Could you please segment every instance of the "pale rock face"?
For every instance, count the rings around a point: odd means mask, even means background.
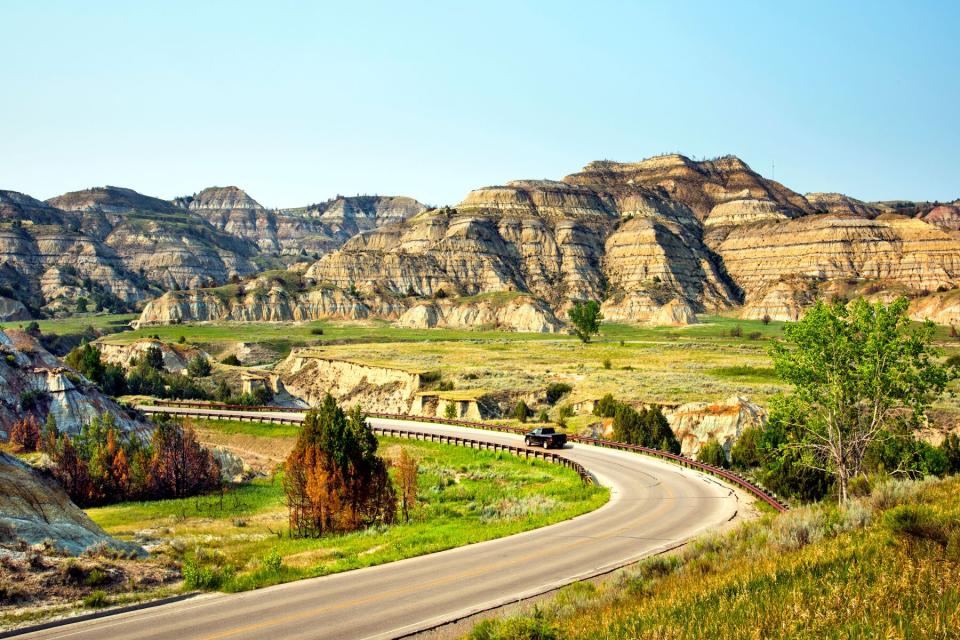
[[[501,304],[483,300],[473,302],[439,301],[417,304],[403,313],[397,321],[398,326],[410,328],[457,328],[472,329],[489,328],[523,332],[542,333],[554,333],[560,331],[563,326],[546,304],[534,298],[525,297],[513,299]]]
[[[150,428],[148,424],[128,415],[121,407],[104,395],[88,380],[74,370],[65,366],[30,336],[17,330],[7,329],[0,332],[0,428],[0,432],[7,433],[14,422],[21,418],[24,412],[20,404],[21,393],[35,391],[42,393],[37,412],[42,424],[49,413],[55,417],[59,429],[63,432],[75,434],[95,417],[108,413],[112,414],[118,429],[138,433],[146,433]],[[7,360],[6,355],[13,355],[13,363]]]
[[[684,301],[674,299],[659,308],[654,314],[650,321],[653,326],[685,326],[699,323],[691,306]]]
[[[746,319],[761,320],[767,317],[775,321],[796,321],[801,318],[806,308],[813,304],[817,296],[817,289],[811,286],[810,280],[794,279],[788,279],[773,283],[751,294],[741,312],[741,317]]]
[[[298,293],[291,293],[277,287],[264,291],[249,291],[241,297],[224,297],[207,290],[184,292],[170,292],[148,303],[135,323],[137,327],[181,322],[232,321],[278,322],[285,321],[307,321],[321,319],[364,319],[374,316],[395,320],[405,308],[403,302],[377,296],[359,299],[337,289],[320,288]]]
[[[420,386],[420,373],[387,367],[383,367],[328,358],[320,351],[308,349],[294,349],[287,358],[279,363],[274,369],[289,394],[313,406],[319,405],[328,392],[342,405],[349,407],[359,404],[367,411],[396,413],[407,413]]]
[[[960,284],[960,242],[938,228],[918,220],[900,218],[871,220],[830,214],[803,218],[783,223],[750,225],[733,229],[717,248],[730,275],[746,291],[747,307],[752,307],[754,298],[762,300],[769,287],[787,276],[808,279],[816,283],[841,279],[883,281],[917,291],[934,290],[942,286],[952,288]]]
[[[873,218],[881,213],[880,209],[872,205],[857,199],[838,193],[807,193],[805,196],[809,203],[820,212],[855,215],[860,217]]]
[[[946,292],[938,292],[912,300],[908,312],[911,318],[918,321],[929,320],[937,324],[958,326],[960,329],[960,298],[955,290]]]
[[[109,536],[72,502],[57,482],[13,456],[0,451],[0,544],[12,546],[22,543],[33,545],[49,540],[62,552],[71,555],[77,555],[94,546],[105,545],[120,552],[145,554],[141,548],[132,544],[119,541]]]
[[[161,350],[165,370],[172,373],[185,373],[190,361],[199,354],[209,359],[209,355],[200,349],[186,345],[166,343],[158,340],[146,338],[127,344],[112,343],[99,340],[94,344],[101,352],[101,356],[104,361],[129,369],[135,359],[143,357],[150,348],[157,347]]]
[[[925,222],[932,224],[949,231],[960,231],[960,203],[953,203],[955,204],[937,206],[930,210],[923,218]]]
[[[18,301],[3,297],[0,297],[0,322],[5,322],[23,320],[30,320],[30,314],[23,304]]]
[[[649,293],[653,299],[669,299],[676,294],[702,308],[721,306],[726,307],[735,297],[720,274],[707,249],[700,240],[698,233],[692,233],[689,227],[658,217],[641,217],[630,220],[607,238],[605,249],[605,269],[612,290],[635,296],[640,293]]]
[[[670,426],[680,443],[683,454],[695,458],[701,446],[711,438],[715,438],[724,448],[728,456],[733,445],[745,429],[753,427],[763,427],[766,422],[767,412],[761,407],[741,396],[732,396],[724,401],[716,403],[688,403],[663,412]]]
[[[773,201],[765,200],[735,200],[721,203],[712,208],[704,222],[704,226],[710,228],[725,226],[734,226],[751,223],[772,221],[776,222],[789,220],[794,212]]]
[[[695,161],[677,154],[649,158],[637,163],[622,163],[607,161],[591,162],[581,172],[565,177],[564,181],[571,184],[592,186],[596,188],[618,189],[628,185],[656,190],[668,197],[687,206],[703,221],[717,204],[735,200],[766,200],[774,202],[797,215],[812,213],[813,209],[803,196],[757,174],[739,158],[729,156],[707,161]]]

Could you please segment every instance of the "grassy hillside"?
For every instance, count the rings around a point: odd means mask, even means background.
[[[702,538],[677,555],[655,557],[599,586],[587,583],[567,587],[548,603],[517,617],[482,622],[473,629],[470,640],[524,639],[695,638],[725,640],[755,638],[957,638],[960,627],[960,478],[937,482],[892,482],[875,488],[873,494],[840,511],[833,505],[817,505],[748,523],[724,536]]]

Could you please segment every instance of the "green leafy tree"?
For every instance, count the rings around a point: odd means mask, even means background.
[[[599,333],[600,325],[603,319],[599,302],[593,300],[584,302],[576,302],[573,307],[568,311],[569,318],[574,327],[575,334],[585,343],[589,342],[591,336]]]
[[[770,351],[779,378],[793,385],[792,393],[773,399],[770,418],[776,417],[794,438],[790,444],[801,451],[801,464],[833,475],[837,482],[839,502],[847,502],[849,481],[862,472],[867,451],[879,435],[896,431],[911,433],[919,427],[926,409],[956,374],[938,363],[939,351],[932,346],[933,324],[928,322],[917,328],[912,328],[906,313],[909,302],[902,297],[888,306],[859,299],[847,306],[838,301],[832,304],[818,302],[801,321],[784,326],[784,340],[775,342]]]
[[[954,433],[947,435],[940,448],[943,452],[947,463],[947,473],[952,474],[960,473],[960,436]]]

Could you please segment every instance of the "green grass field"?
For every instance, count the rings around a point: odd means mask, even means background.
[[[207,587],[236,591],[379,564],[503,536],[551,524],[596,509],[607,501],[610,492],[603,488],[583,484],[575,472],[540,461],[529,461],[504,453],[481,452],[442,444],[381,438],[381,454],[393,459],[402,447],[419,460],[419,504],[410,522],[348,534],[327,536],[319,539],[295,539],[287,536],[287,513],[280,478],[264,479],[232,489],[224,495],[143,503],[128,503],[87,510],[90,516],[108,532],[121,538],[157,544],[154,554],[155,562],[176,561],[204,573]],[[275,549],[283,561],[279,573],[263,565],[263,559]],[[267,425],[253,435],[287,438],[287,434]],[[249,430],[251,423],[238,423]]]
[[[598,586],[588,582],[569,586],[547,603],[511,618],[481,622],[470,634],[470,640],[563,639],[599,640],[604,638],[729,640],[769,638],[888,638],[939,639],[956,638],[960,622],[960,480],[955,478],[930,484],[893,484],[842,511],[831,505],[809,507],[747,523],[725,536],[703,537],[677,555],[655,557]]]

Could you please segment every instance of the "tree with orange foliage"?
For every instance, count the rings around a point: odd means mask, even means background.
[[[401,504],[403,517],[405,522],[409,522],[410,514],[416,506],[417,496],[417,485],[418,463],[416,459],[408,453],[407,448],[402,448],[400,452],[397,464],[397,468],[401,493]]]
[[[284,485],[289,511],[290,533],[299,537],[317,537],[329,532],[358,530],[376,523],[392,523],[396,516],[396,495],[383,459],[376,455],[377,441],[358,406],[348,417],[328,393],[318,409],[308,413],[296,445],[285,463]]]
[[[32,413],[14,423],[11,428],[9,434],[9,438],[10,442],[20,448],[21,451],[28,452],[36,451],[40,445],[40,428],[36,418]]]

